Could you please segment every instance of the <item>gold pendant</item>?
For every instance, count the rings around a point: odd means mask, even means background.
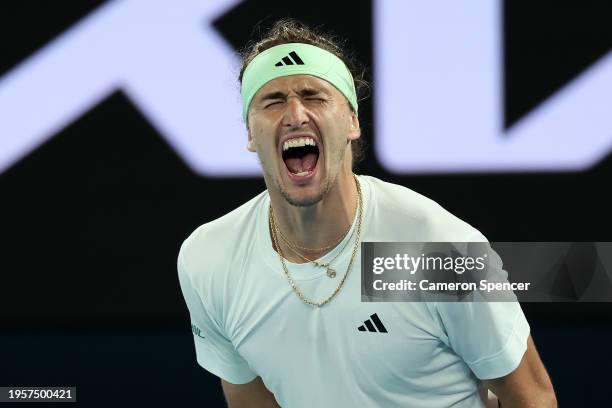
[[[333,268],[327,267],[327,276],[330,278],[334,278],[336,276],[336,272]]]

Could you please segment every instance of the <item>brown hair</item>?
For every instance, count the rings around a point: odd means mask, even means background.
[[[343,61],[353,76],[358,102],[369,96],[369,84],[365,79],[365,70],[353,54],[346,52],[346,41],[329,33],[325,33],[317,29],[310,28],[305,24],[294,19],[281,19],[275,23],[270,30],[257,41],[249,42],[240,53],[242,61],[238,80],[241,84],[244,71],[250,62],[261,52],[278,45],[288,43],[303,43],[316,46],[332,53]],[[364,159],[364,142],[362,137],[351,142],[353,167]],[[352,111],[352,106],[348,104]]]

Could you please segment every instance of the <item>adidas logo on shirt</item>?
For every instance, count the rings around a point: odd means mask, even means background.
[[[304,65],[303,61],[294,50],[287,55],[287,56],[283,57],[281,61],[278,62],[274,65],[277,67],[288,65]]]
[[[358,327],[358,331],[366,331],[376,333],[389,333],[385,327],[382,322],[379,318],[376,313],[370,316],[370,319],[364,321],[364,324]]]

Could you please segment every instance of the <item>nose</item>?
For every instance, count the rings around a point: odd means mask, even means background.
[[[287,99],[286,106],[283,117],[283,126],[294,128],[300,128],[305,124],[309,122],[309,120],[306,109],[302,102],[298,96],[289,96]]]

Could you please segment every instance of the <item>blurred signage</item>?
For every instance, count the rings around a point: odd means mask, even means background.
[[[612,92],[612,52],[509,129],[503,130],[501,1],[481,1],[466,3],[399,1],[374,1],[375,51],[375,153],[383,165],[393,173],[568,170],[588,168],[607,154],[612,144]],[[233,50],[209,22],[233,8],[238,1],[220,0],[183,0],[179,8],[172,1],[109,1],[0,78],[0,172],[4,171],[118,89],[125,94],[196,173],[211,177],[235,177],[261,174],[255,155],[246,150],[246,131],[240,115],[240,100],[235,76],[239,64]]]
[[[210,176],[234,176],[259,174],[259,166],[255,155],[246,150],[247,134],[241,118],[238,90],[233,72],[239,64],[230,46],[209,23],[233,7],[237,1],[217,0],[182,0],[179,7],[172,1],[110,1],[70,28],[0,79],[0,173],[117,90],[124,92],[142,113],[195,172]]]
[[[421,1],[374,1],[375,48],[375,149],[380,162],[392,173],[415,173],[577,170],[588,168],[607,155],[612,147],[612,51],[507,130],[503,127],[502,1],[483,0],[471,2]]]

